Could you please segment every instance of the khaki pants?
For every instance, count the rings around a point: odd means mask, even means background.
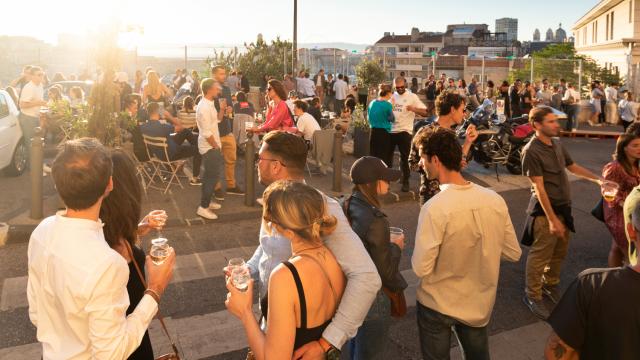
[[[534,241],[529,251],[526,263],[526,294],[532,299],[541,299],[543,285],[553,286],[559,284],[562,263],[567,253],[570,233],[568,229],[564,239],[551,234],[549,230],[549,223],[546,216],[539,216],[534,219],[533,231]]]
[[[236,188],[235,173],[236,155],[237,147],[235,137],[231,133],[220,138],[221,142],[222,149],[222,154],[224,161],[224,170],[227,188]],[[222,187],[219,181],[216,186],[216,190],[218,190]]]
[[[619,121],[618,116],[619,118],[617,104],[614,102],[607,102],[607,103],[604,110],[606,122],[612,124],[617,124]]]
[[[324,91],[324,87],[320,86],[316,86],[316,94],[317,96],[320,100],[320,104],[324,104],[324,98],[325,96]]]

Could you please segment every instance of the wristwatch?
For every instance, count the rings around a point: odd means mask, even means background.
[[[322,348],[325,353],[325,359],[328,360],[340,360],[341,356],[341,351],[334,346],[326,340],[324,338],[320,338],[318,341],[320,344]]]

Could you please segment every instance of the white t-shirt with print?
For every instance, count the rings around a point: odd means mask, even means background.
[[[302,133],[305,140],[309,141],[313,141],[313,135],[315,131],[321,130],[321,129],[318,123],[315,119],[311,114],[304,112],[298,119],[296,127]]]
[[[33,101],[44,101],[44,90],[42,84],[36,85],[32,82],[28,82],[23,88],[20,95],[20,101],[32,102]],[[28,116],[33,117],[39,117],[40,106],[34,106],[27,108],[21,108],[21,112]]]
[[[391,133],[395,133],[406,132],[413,135],[413,129],[415,117],[415,113],[411,111],[407,111],[407,107],[411,106],[422,109],[426,109],[426,105],[422,102],[416,94],[407,91],[401,95],[396,92],[392,95],[391,101],[393,108],[393,112],[396,120],[392,125]]]

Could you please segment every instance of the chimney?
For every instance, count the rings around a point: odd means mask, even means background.
[[[395,38],[395,34],[393,31],[391,35],[394,40]]]
[[[418,39],[420,35],[419,29],[415,27],[411,29],[411,42],[416,42]]]
[[[384,32],[384,36],[387,37],[391,35],[391,33],[389,32]]]

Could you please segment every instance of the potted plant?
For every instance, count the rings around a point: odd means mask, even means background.
[[[369,155],[370,153],[370,134],[371,132],[370,125],[364,114],[364,104],[358,104],[352,115],[353,141],[354,139],[353,155],[357,158]]]

